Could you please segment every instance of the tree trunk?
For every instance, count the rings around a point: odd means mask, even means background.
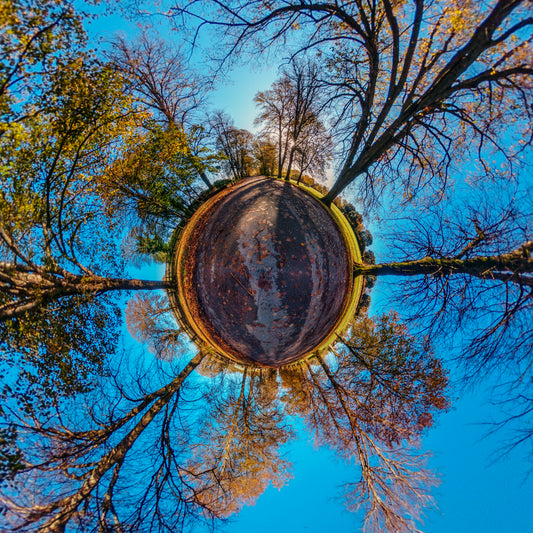
[[[107,472],[116,465],[123,462],[125,457],[137,439],[160,412],[180,389],[185,380],[205,357],[200,351],[185,367],[175,379],[157,392],[157,399],[130,431],[107,454],[102,457],[77,492],[59,501],[53,503],[38,510],[31,523],[51,512],[58,511],[42,526],[42,530],[58,532],[64,531],[65,527],[71,518],[77,514],[77,509],[86,500]]]
[[[282,180],[282,169],[283,165],[282,156],[282,120],[280,115],[278,122],[278,178]]]
[[[471,38],[450,60],[447,65],[443,67],[433,83],[423,95],[404,109],[394,121],[380,136],[362,151],[353,165],[348,159],[343,170],[328,193],[321,201],[328,206],[353,181],[368,170],[385,153],[404,138],[410,130],[413,124],[413,119],[423,110],[427,108],[436,108],[454,92],[453,85],[459,78],[493,43],[493,35],[516,7],[521,4],[523,0],[500,0],[490,13],[477,29]]]
[[[290,180],[290,173],[291,171],[294,154],[295,148],[293,147],[290,152],[288,164],[288,166],[285,179],[288,180]]]
[[[200,176],[202,180],[210,190],[211,187],[212,189],[212,185],[206,174],[204,170],[198,170]]]
[[[502,255],[486,256],[481,256],[465,259],[451,257],[439,258],[427,257],[417,260],[376,264],[377,265],[356,264],[353,270],[354,276],[367,275],[373,275],[377,276],[386,275],[411,276],[423,275],[430,276],[447,276],[457,274],[465,274],[483,279],[497,279],[503,281],[508,281],[523,285],[533,286],[533,277],[529,275],[533,273],[533,258],[531,254],[533,247],[533,241],[528,241],[514,251]]]
[[[0,270],[0,293],[13,297],[13,301],[0,305],[0,321],[5,321],[16,317],[33,310],[51,301],[68,296],[94,294],[99,294],[111,291],[152,290],[166,289],[171,285],[168,281],[147,280],[112,278],[102,278],[98,277],[90,278],[74,275],[68,278],[64,278],[51,275],[47,276],[36,273],[28,272],[21,273],[12,271],[8,274]]]
[[[350,169],[345,167],[341,172],[331,188],[326,195],[321,198],[321,200],[326,206],[330,207],[335,198],[339,195],[350,182],[354,179],[349,173]]]

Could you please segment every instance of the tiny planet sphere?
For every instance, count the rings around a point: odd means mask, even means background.
[[[350,261],[344,239],[335,221],[323,204],[310,194],[291,183],[264,177],[254,177],[243,180],[212,197],[190,221],[193,226],[181,246],[184,259],[176,274],[181,277],[180,305],[187,307],[190,316],[214,349],[238,361],[272,367],[279,367],[297,360],[311,353],[332,331],[341,315],[350,287]]]

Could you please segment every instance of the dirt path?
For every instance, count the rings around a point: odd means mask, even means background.
[[[187,251],[189,267],[186,274],[187,304],[217,344],[238,358],[276,367],[296,360],[313,350],[332,329],[342,309],[349,283],[348,260],[342,236],[325,208],[315,199],[289,183],[262,177],[243,180],[222,194],[196,224]]]

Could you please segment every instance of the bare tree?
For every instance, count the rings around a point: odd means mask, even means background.
[[[56,402],[46,415],[27,412],[22,405],[7,401],[1,423],[10,430],[1,436],[10,438],[12,463],[1,480],[11,482],[0,495],[4,510],[1,524],[24,530],[53,531],[77,530],[82,531],[173,531],[200,521],[220,520],[237,512],[245,505],[253,504],[270,484],[280,488],[289,478],[290,464],[281,456],[281,448],[293,435],[280,404],[275,371],[268,369],[249,369],[229,374],[224,366],[208,379],[195,380],[192,371],[206,362],[206,355],[198,354],[185,365],[177,363],[139,367],[139,360],[122,360],[109,365],[110,378],[99,378],[97,390],[68,401]],[[2,459],[6,458],[6,438],[2,443]]]
[[[345,1],[330,3],[280,1],[268,2],[222,2],[206,0],[176,2],[176,20],[192,23],[197,31],[214,26],[224,31],[227,37],[226,60],[239,52],[247,53],[251,42],[261,52],[275,46],[292,44],[293,56],[308,50],[317,53],[329,68],[330,100],[338,116],[338,130],[345,140],[342,164],[335,183],[323,200],[328,204],[349,184],[358,179],[362,196],[370,202],[375,200],[386,185],[396,186],[408,201],[422,193],[440,194],[448,186],[450,174],[467,160],[477,161],[474,172],[478,178],[495,178],[502,174],[492,163],[494,149],[505,163],[505,176],[518,174],[518,156],[531,141],[532,108],[531,81],[533,72],[529,30],[533,23],[527,2],[523,0],[494,0],[489,3],[410,0],[406,3],[383,0],[369,4]]]
[[[291,145],[287,164],[286,177],[289,179],[296,153],[300,153],[300,161],[306,159],[310,161],[317,157],[314,153],[305,153],[313,148],[322,148],[308,140],[315,135],[322,125],[320,118],[323,104],[319,74],[317,65],[309,61],[305,62],[295,60],[286,68],[282,70],[282,78],[290,79],[291,93],[291,105],[289,111],[289,124],[288,133]],[[324,146],[324,150],[321,155],[323,159],[327,159],[327,146]]]
[[[129,83],[129,90],[147,107],[154,110],[157,118],[168,124],[189,124],[191,116],[205,101],[208,86],[206,81],[190,69],[179,48],[173,48],[168,42],[161,39],[144,31],[134,42],[130,43],[123,37],[117,37],[113,43],[113,49],[110,57],[116,69],[121,72]]]
[[[161,359],[171,361],[180,350],[178,348],[183,349],[183,333],[173,316],[167,296],[162,294],[153,294],[149,296],[138,292],[128,303],[125,312],[126,323],[130,334],[138,341],[147,345],[149,351]]]
[[[216,138],[216,147],[223,153],[226,159],[224,163],[227,169],[234,179],[241,179],[251,175],[255,162],[253,156],[253,146],[254,138],[252,134],[246,130],[235,128],[232,120],[228,115],[221,111],[215,113],[210,119],[210,125]]]
[[[517,429],[515,444],[527,442],[532,430],[530,422],[533,344],[530,324],[533,316],[533,277],[531,211],[530,195],[496,193],[489,190],[482,193],[471,191],[458,201],[444,204],[426,211],[422,217],[416,212],[405,212],[405,218],[396,222],[396,231],[390,238],[388,250],[392,260],[376,265],[356,265],[355,273],[391,277],[397,290],[391,292],[391,296],[400,304],[403,317],[412,321],[423,335],[428,335],[444,346],[451,346],[447,356],[463,371],[463,385],[468,386],[484,381],[489,375],[495,387],[492,396],[499,405],[505,418],[501,425]]]
[[[323,147],[320,142],[328,138],[324,133],[319,140],[316,135],[324,129],[320,116],[323,110],[323,101],[319,73],[316,64],[309,62],[295,61],[282,70],[280,79],[274,83],[269,91],[261,92],[256,95],[255,100],[262,111],[255,122],[263,125],[264,133],[277,138],[278,160],[278,178],[284,170],[286,180],[290,178],[292,168],[295,162],[303,163],[306,169],[310,169],[312,162],[324,161],[323,167],[331,156],[331,141],[324,143]],[[304,172],[300,165],[300,175]]]
[[[327,169],[333,157],[334,147],[333,139],[331,135],[320,121],[312,120],[307,126],[304,133],[300,138],[298,144],[295,148],[294,159],[295,165],[298,170],[297,182],[299,183],[305,172],[319,179],[324,177]]]
[[[153,392],[146,392],[141,381],[130,385],[130,391],[123,382],[125,375],[123,370],[111,385],[102,380],[103,389],[98,391],[99,398],[92,404],[82,397],[73,405],[57,404],[48,417],[31,416],[11,405],[6,405],[11,421],[10,427],[17,431],[23,453],[12,477],[18,492],[17,498],[9,488],[0,497],[4,510],[4,524],[17,529],[35,529],[39,531],[60,532],[67,530],[122,531],[157,531],[181,529],[185,523],[203,518],[209,520],[213,513],[197,498],[195,488],[182,480],[186,473],[180,463],[188,452],[186,423],[176,415],[187,379],[203,357],[200,353],[181,369],[174,378]],[[156,452],[148,459],[144,453],[139,456],[139,446]],[[159,376],[151,368],[151,384]],[[123,498],[125,487],[130,498]],[[144,471],[144,476],[139,476],[139,467]]]
[[[533,241],[527,241],[517,248],[506,253],[489,256],[483,255],[464,258],[460,256],[436,257],[427,256],[421,259],[367,265],[359,264],[354,267],[354,275],[370,275],[379,276],[386,275],[409,276],[428,276],[445,277],[456,274],[465,274],[483,279],[507,282],[523,286],[533,286],[533,260],[530,255],[533,248]]]

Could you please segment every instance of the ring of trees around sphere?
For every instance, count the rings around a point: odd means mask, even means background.
[[[353,265],[361,260],[360,248],[349,222],[336,206],[326,207],[319,199],[320,195],[310,187],[261,176],[245,179],[211,196],[196,210],[184,227],[178,227],[175,231],[167,274],[172,286],[169,296],[176,319],[200,349],[223,356],[239,364],[279,367],[329,349],[355,312],[362,293],[363,282],[361,277],[352,277]]]

